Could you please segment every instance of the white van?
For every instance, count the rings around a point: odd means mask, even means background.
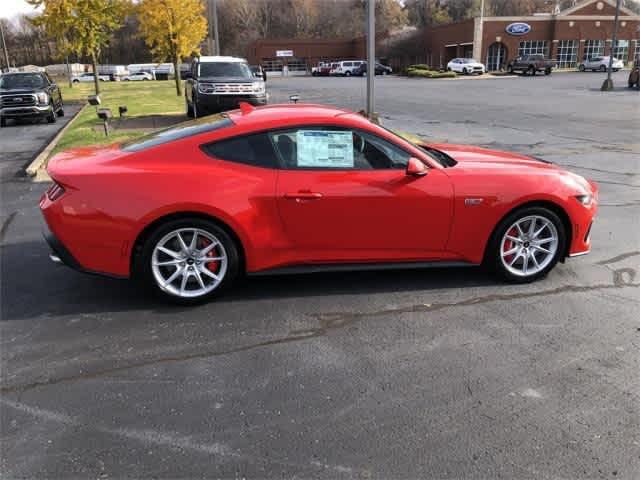
[[[338,76],[350,76],[355,74],[355,72],[361,64],[365,63],[364,60],[351,60],[347,61],[343,61],[337,62],[332,64],[332,68],[329,75]]]

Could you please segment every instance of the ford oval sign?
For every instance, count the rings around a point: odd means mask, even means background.
[[[530,32],[531,28],[530,24],[519,22],[509,24],[506,28],[506,32],[511,35],[518,36],[524,35]]]

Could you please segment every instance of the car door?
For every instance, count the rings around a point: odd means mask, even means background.
[[[326,127],[304,127],[283,131],[275,131],[270,134],[281,163],[277,183],[276,200],[285,233],[297,251],[311,261],[367,261],[416,260],[434,258],[445,248],[452,216],[452,184],[443,169],[431,168],[427,175],[421,177],[407,176],[406,167],[411,154],[390,141],[372,133],[330,126]]]

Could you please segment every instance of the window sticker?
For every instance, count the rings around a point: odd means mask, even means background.
[[[351,131],[303,130],[296,131],[297,151],[297,167],[304,167],[337,168],[354,168],[353,140]]]

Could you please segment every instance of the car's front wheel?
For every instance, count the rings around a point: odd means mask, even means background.
[[[607,71],[607,67],[605,65],[601,65],[599,69],[601,72],[605,72]]]
[[[499,225],[492,238],[487,255],[486,262],[491,269],[506,280],[515,283],[526,283],[534,281],[544,276],[553,268],[564,253],[566,244],[566,234],[564,225],[556,213],[543,207],[528,207],[514,212],[506,217]]]
[[[211,221],[195,218],[185,218],[164,223],[152,233],[144,244],[137,266],[136,272],[141,280],[156,293],[171,301],[184,304],[191,304],[200,302],[211,297],[230,284],[238,275],[240,266],[238,250],[234,242],[223,228]]]
[[[585,65],[581,64],[580,66],[579,64],[579,71],[581,72],[585,72],[586,68],[585,69]]]

